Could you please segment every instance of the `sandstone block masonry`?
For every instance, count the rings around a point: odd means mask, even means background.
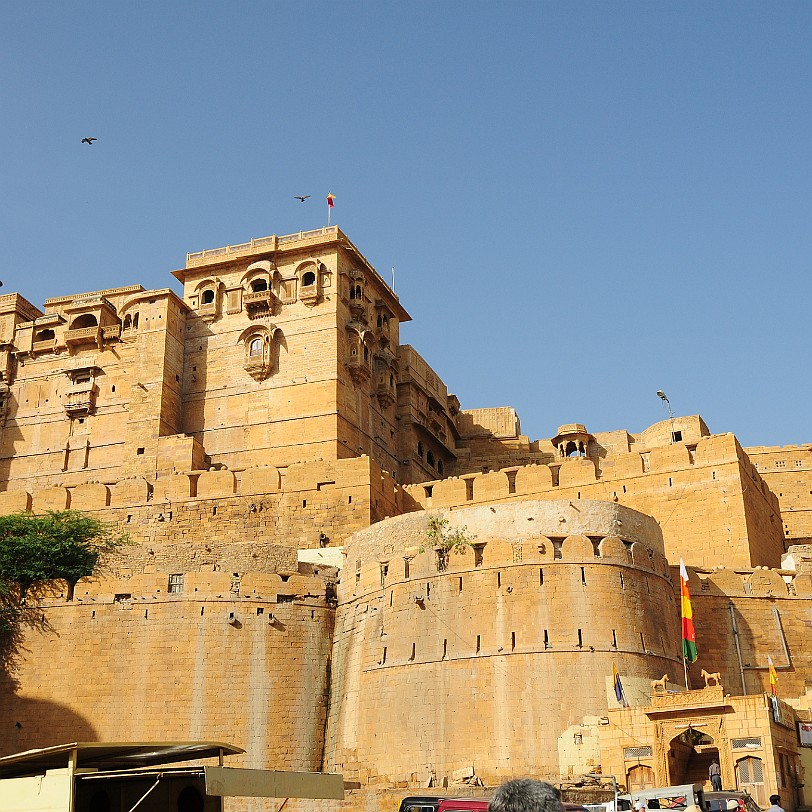
[[[591,432],[581,422],[564,423],[547,439],[529,440],[512,407],[465,409],[415,348],[400,343],[400,326],[410,316],[387,284],[341,230],[333,227],[192,253],[175,275],[182,292],[134,285],[48,299],[40,309],[16,294],[0,295],[0,514],[74,508],[117,523],[134,542],[95,577],[77,584],[72,600],[62,584],[39,606],[0,692],[0,717],[21,723],[0,729],[0,751],[5,753],[82,738],[205,738],[230,740],[248,750],[244,766],[302,769],[337,768],[368,786],[422,785],[474,772],[488,782],[521,773],[552,776],[609,765],[626,784],[643,779],[619,758],[620,732],[604,747],[600,727],[615,707],[610,675],[615,664],[635,705],[647,704],[651,679],[681,674],[674,565],[683,557],[690,569],[701,660],[688,674],[694,686],[704,666],[750,698],[765,689],[767,656],[777,664],[782,692],[798,706],[806,702],[809,578],[800,549],[785,558],[788,545],[812,538],[812,467],[807,446],[743,449],[732,434],[712,434],[698,414],[658,422],[640,432]],[[446,558],[432,546],[425,530],[432,515],[471,535],[471,546]],[[777,780],[789,755],[764,751],[766,777]]]
[[[655,521],[624,507],[604,501],[521,501],[430,515],[448,518],[450,529],[464,529],[471,545],[442,558],[443,550],[427,548],[425,513],[388,520],[349,537],[339,588],[326,764],[364,782],[416,781],[427,773],[440,785],[459,770],[474,764],[478,776],[490,785],[515,774],[559,775],[559,758],[554,743],[564,727],[579,722],[584,715],[604,713],[607,705],[606,678],[615,662],[627,675],[649,678],[677,668],[678,618],[661,535]]]

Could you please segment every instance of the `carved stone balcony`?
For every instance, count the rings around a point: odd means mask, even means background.
[[[278,298],[272,290],[269,289],[265,290],[247,292],[243,296],[243,302],[250,318],[257,314],[271,313],[278,300]]]
[[[97,388],[93,382],[83,382],[72,386],[63,394],[63,404],[67,414],[71,417],[80,417],[92,414],[95,409]]]
[[[215,320],[218,314],[218,308],[216,303],[210,303],[206,304],[201,304],[197,310],[197,315],[206,322],[211,322]]]
[[[317,304],[320,299],[320,294],[317,284],[305,286],[300,287],[299,298],[305,305],[310,306]]]
[[[389,384],[388,379],[384,380],[379,380],[376,389],[376,396],[379,403],[382,408],[386,408],[395,402],[396,398],[396,391]]]
[[[102,345],[102,332],[100,326],[93,326],[84,328],[66,331],[65,336],[66,344],[71,347],[88,344],[94,344],[100,348]]]
[[[371,367],[368,361],[364,361],[363,356],[355,355],[357,356],[351,356],[347,359],[346,364],[350,375],[353,381],[357,384],[369,379],[372,373]]]
[[[113,325],[102,326],[102,337],[105,342],[114,340],[119,338],[121,334],[121,324],[113,324]]]

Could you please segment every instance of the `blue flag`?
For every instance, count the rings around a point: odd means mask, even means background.
[[[617,701],[624,707],[629,707],[628,701],[626,700],[619,674],[613,662],[613,685]]]

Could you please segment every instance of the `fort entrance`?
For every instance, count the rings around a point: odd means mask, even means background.
[[[710,764],[714,759],[719,760],[720,756],[718,747],[711,736],[704,732],[701,726],[690,725],[669,742],[668,759],[668,768],[671,785],[677,785],[707,782]]]

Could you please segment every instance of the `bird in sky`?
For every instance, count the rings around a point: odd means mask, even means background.
[[[302,203],[312,195],[299,196],[297,195],[298,196],[294,196],[294,198],[300,200]]]
[[[92,145],[93,142],[98,140],[97,138],[93,137],[86,137],[82,139],[81,143],[86,143],[90,145]]]

